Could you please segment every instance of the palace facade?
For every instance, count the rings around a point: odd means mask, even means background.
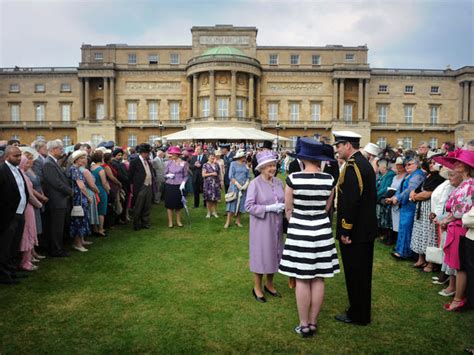
[[[454,70],[396,69],[370,68],[367,45],[352,47],[333,45],[319,47],[257,46],[257,28],[217,25],[210,27],[193,27],[191,46],[135,46],[123,44],[82,45],[80,66],[68,68],[0,68],[0,140],[17,138],[26,144],[40,137],[48,139],[61,138],[66,145],[87,141],[96,144],[104,140],[115,140],[118,144],[132,146],[145,141],[153,141],[171,133],[196,127],[251,127],[289,138],[294,142],[297,136],[330,135],[332,130],[353,130],[363,135],[363,143],[370,141],[385,145],[415,147],[422,139],[435,147],[447,140],[461,145],[474,137],[474,66],[467,66]]]

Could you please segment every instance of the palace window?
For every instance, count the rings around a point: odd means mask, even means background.
[[[290,106],[290,120],[291,122],[295,122],[299,121],[299,118],[300,104],[296,102],[292,102],[289,106]]]
[[[180,60],[179,53],[171,53],[170,56],[170,64],[175,65],[176,65],[180,64]]]
[[[14,122],[19,122],[20,120],[20,104],[16,103],[12,104],[10,104],[10,113],[11,121]]]
[[[227,118],[229,115],[229,99],[226,97],[218,97],[217,100],[217,104],[218,112],[217,116],[220,118]]]
[[[274,102],[272,102],[268,104],[268,120],[271,121],[277,121],[278,119],[279,104]]]
[[[41,122],[45,121],[45,104],[43,103],[36,103],[35,106],[35,119],[37,122]]]
[[[12,93],[19,93],[20,91],[20,85],[16,83],[12,84],[10,84],[9,88],[9,92]]]
[[[238,118],[244,118],[245,114],[244,101],[245,100],[241,98],[237,98],[236,103],[236,114]]]
[[[312,65],[320,65],[321,63],[321,59],[320,55],[312,55]]]
[[[438,148],[438,139],[436,137],[432,137],[432,139],[431,137],[428,143],[430,147],[434,149]]]
[[[311,120],[315,122],[319,122],[321,119],[321,104],[319,103],[311,103]]]
[[[346,53],[345,56],[345,61],[354,61],[355,59],[355,54],[351,53]]]
[[[105,140],[103,135],[99,134],[92,134],[91,137],[91,142],[93,146],[96,146]]]
[[[159,56],[156,54],[151,54],[148,56],[149,64],[158,64],[159,60]]]
[[[69,104],[61,104],[61,121],[66,122],[70,122],[71,120],[71,104],[67,103]]]
[[[440,109],[439,105],[431,105],[430,108],[430,123],[431,125],[435,125],[438,123],[439,115],[439,109]]]
[[[269,57],[269,65],[278,65],[278,54],[270,54]]]
[[[157,121],[159,116],[159,105],[157,101],[149,101],[148,104],[148,116],[150,121]]]
[[[299,65],[300,63],[300,56],[297,54],[292,54],[290,57],[290,61],[291,65]]]
[[[201,100],[201,117],[205,117],[206,118],[210,116],[210,101],[209,97],[203,97]]]
[[[35,84],[35,92],[40,93],[46,92],[45,91],[45,85],[43,84]]]
[[[60,86],[60,92],[71,92],[71,85],[68,83],[62,83]]]
[[[414,86],[412,85],[406,85],[405,88],[405,93],[410,94],[414,93]]]
[[[64,146],[67,147],[72,145],[72,140],[70,136],[69,135],[65,135],[62,140]]]
[[[94,55],[94,60],[97,61],[103,61],[103,53],[101,52],[95,52]]]
[[[298,136],[292,136],[290,137],[292,144],[292,145],[293,150],[296,146],[296,144],[298,137]]]
[[[344,107],[343,118],[346,123],[352,123],[353,113],[353,105],[351,104],[344,104]]]
[[[382,124],[386,124],[387,123],[388,109],[388,104],[378,104],[377,107],[378,123]]]
[[[127,145],[130,147],[136,147],[137,145],[137,136],[135,135],[130,135],[128,136]]]
[[[103,120],[105,116],[104,113],[104,103],[102,102],[97,102],[96,105],[96,120]]]
[[[180,119],[180,105],[179,101],[170,101],[169,106],[169,116],[171,121],[179,121]]]
[[[410,125],[413,124],[413,120],[414,106],[413,104],[405,104],[404,107],[404,111],[405,123]]]
[[[404,149],[411,149],[413,147],[412,142],[412,137],[404,137],[402,142],[403,148]]]
[[[378,141],[377,142],[377,146],[378,144],[380,148],[385,149],[387,145],[387,142],[385,137],[379,137]]]
[[[388,85],[379,85],[378,92],[381,93],[388,93]]]
[[[137,119],[137,115],[138,103],[136,102],[132,102],[132,101],[127,103],[127,117],[129,121],[136,121]]]
[[[440,93],[439,86],[431,86],[430,93],[433,94],[438,94]]]
[[[150,135],[148,141],[148,142],[150,145],[154,145],[156,141],[157,141],[161,138],[157,135]]]
[[[137,57],[135,53],[129,53],[128,56],[128,64],[134,65],[137,64]]]

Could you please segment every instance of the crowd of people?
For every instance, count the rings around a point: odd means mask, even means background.
[[[393,247],[392,256],[399,260],[414,260],[413,267],[425,272],[439,272],[432,282],[446,286],[438,294],[454,298],[444,306],[447,311],[455,311],[474,305],[474,214],[473,209],[474,141],[459,149],[447,143],[440,149],[432,149],[422,142],[416,150],[382,149],[371,142],[360,150],[358,134],[346,132],[334,132],[335,144],[323,139],[299,138],[295,150],[277,153],[269,140],[259,146],[242,143],[207,143],[167,146],[144,143],[134,147],[118,147],[111,140],[94,147],[87,143],[78,144],[66,155],[61,140],[37,141],[28,146],[12,140],[0,147],[0,194],[2,198],[0,218],[0,284],[17,284],[25,271],[34,271],[43,257],[69,257],[65,243],[70,243],[74,251],[87,252],[93,243],[90,236],[105,237],[113,226],[131,223],[135,231],[151,228],[150,216],[152,204],[164,203],[170,228],[183,227],[182,209],[188,209],[187,200],[193,198],[193,208],[204,207],[202,218],[218,219],[219,203],[225,204],[226,217],[222,228],[242,227],[241,215],[248,212],[250,216],[249,239],[250,270],[254,276],[253,298],[260,303],[268,302],[264,294],[281,297],[273,282],[274,274],[279,272],[289,278],[288,283],[295,291],[300,322],[294,330],[304,337],[315,335],[318,325],[317,320],[324,298],[324,280],[341,272],[331,222],[337,210],[336,237],[339,241],[350,307],[335,318],[345,323],[365,325],[371,323],[371,288],[374,240],[378,237],[385,245]],[[276,176],[280,173],[287,175],[286,185]]]

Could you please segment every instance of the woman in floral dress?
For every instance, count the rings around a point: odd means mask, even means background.
[[[217,211],[216,213],[217,204],[220,199],[221,195],[221,176],[219,164],[216,161],[216,157],[214,153],[210,153],[208,158],[208,162],[203,165],[202,173],[203,179],[203,197],[206,202],[207,212],[206,218],[210,218],[211,215],[218,219]]]

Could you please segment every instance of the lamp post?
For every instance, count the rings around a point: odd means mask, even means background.
[[[159,122],[160,136],[161,143],[163,146],[163,125],[162,121]]]
[[[277,134],[276,145],[276,149],[278,153],[279,150],[279,135],[280,125],[278,121],[275,126],[275,129]]]

